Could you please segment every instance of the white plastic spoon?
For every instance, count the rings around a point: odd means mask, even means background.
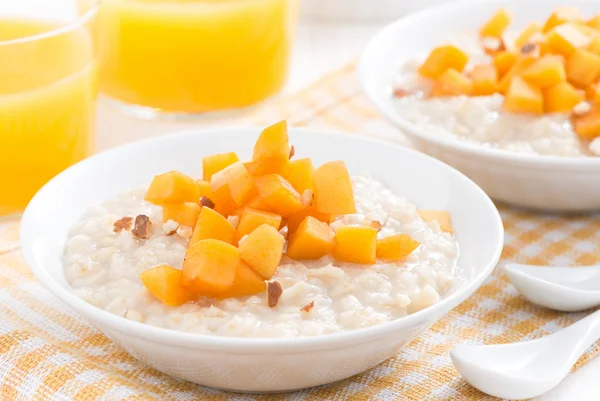
[[[513,264],[509,264],[505,268],[508,278],[520,293],[531,302],[552,309],[570,312],[583,310],[600,305],[600,265],[581,267],[554,267]]]
[[[538,396],[552,389],[569,374],[571,368],[583,353],[600,338],[600,310],[592,314],[572,325],[556,333],[534,340],[516,343],[483,346],[459,345],[450,352],[453,363],[465,380],[482,392],[505,399],[525,399]]]

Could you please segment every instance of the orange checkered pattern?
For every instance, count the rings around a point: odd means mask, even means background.
[[[452,366],[448,353],[457,343],[485,344],[518,341],[541,336],[557,331],[583,317],[585,313],[559,313],[534,306],[521,298],[498,268],[477,293],[438,322],[394,357],[368,372],[335,384],[287,395],[251,396],[234,395],[208,389],[168,377],[138,362],[56,299],[38,283],[25,263],[18,248],[18,222],[0,224],[0,400],[286,400],[472,400],[491,399],[469,386]],[[406,145],[407,141],[399,132],[383,120],[362,95],[352,65],[326,77],[305,90],[244,118],[244,122],[256,122],[264,125],[284,117],[293,125],[329,128],[362,133]],[[600,215],[564,217],[532,214],[500,206],[506,233],[506,242],[500,266],[508,262],[585,265],[600,262]],[[579,362],[579,367],[600,351],[600,346],[594,345]]]

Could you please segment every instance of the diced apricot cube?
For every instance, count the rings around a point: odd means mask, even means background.
[[[164,304],[168,306],[178,306],[196,300],[197,296],[180,286],[182,271],[166,265],[160,265],[144,271],[140,274],[140,278],[143,284],[151,294],[160,300]]]
[[[498,73],[494,65],[478,65],[473,67],[473,69],[470,74],[470,77],[472,81],[472,94],[475,96],[486,96],[495,93],[497,89],[498,79]]]
[[[273,158],[278,159],[288,160],[290,152],[289,140],[287,130],[287,122],[283,120],[264,129],[261,133],[254,147],[252,160],[255,161],[261,159]]]
[[[457,71],[462,71],[468,62],[468,55],[454,45],[445,45],[434,48],[428,57],[418,70],[421,75],[432,79],[436,79],[444,73],[447,69],[451,68]]]
[[[600,74],[600,55],[598,55],[586,50],[577,49],[569,59],[566,66],[567,77],[570,83],[579,88],[584,88],[594,82]]]
[[[516,76],[511,80],[509,88],[506,93],[503,108],[506,111],[514,113],[525,113],[542,114],[544,110],[543,94],[540,88],[534,85],[530,84],[520,77]]]
[[[287,254],[290,258],[298,260],[316,260],[332,252],[334,241],[334,233],[331,227],[327,224],[318,220],[311,216],[307,216],[298,227],[296,231],[291,235],[288,243]]]
[[[544,92],[544,97],[545,111],[549,113],[570,112],[574,106],[584,100],[584,95],[569,83],[565,81],[545,89]]]
[[[201,180],[197,182],[200,190],[200,197],[205,196],[209,198],[212,198],[212,192],[211,188],[210,183],[209,181]]]
[[[238,268],[240,264],[240,251],[235,247],[225,242],[214,239],[205,239],[194,243],[187,249],[183,263],[182,274],[180,283],[183,288],[198,295],[210,297],[214,297],[230,288],[234,282]],[[203,210],[211,210],[204,207]]]
[[[495,55],[493,62],[497,70],[498,74],[498,78],[501,79],[515,64],[517,60],[517,54],[509,51],[504,51]]]
[[[167,203],[163,205],[163,221],[173,220],[180,224],[192,228],[195,226],[198,217],[200,213],[201,208],[199,204],[194,202],[181,202],[179,203]]]
[[[600,36],[595,36],[587,47],[588,48],[586,49],[595,54],[600,55]]]
[[[200,194],[200,188],[198,182],[194,179],[178,171],[171,171],[166,173],[155,176],[152,181],[145,195],[144,199],[147,201],[157,205],[162,205],[168,202],[199,202]]]
[[[202,161],[203,169],[203,180],[210,181],[213,175],[214,174],[235,163],[239,161],[237,154],[233,152],[217,154],[205,157],[204,157]]]
[[[396,261],[401,259],[409,255],[419,246],[419,242],[414,240],[409,236],[405,234],[398,234],[377,240],[376,249],[377,258]]]
[[[235,238],[236,230],[226,218],[214,210],[207,207],[203,207],[196,221],[188,247],[190,247],[196,242],[207,239],[216,239],[233,245]]]
[[[241,215],[237,229],[236,238],[236,244],[243,237],[249,234],[259,227],[264,224],[269,225],[279,230],[281,224],[282,218],[280,215],[273,213],[259,210],[248,207],[246,207],[242,215]]]
[[[572,121],[574,129],[580,138],[587,140],[591,140],[600,136],[600,108],[598,105],[594,105],[591,111],[585,114],[578,116],[574,116]]]
[[[506,29],[509,25],[511,21],[512,17],[510,13],[507,9],[502,8],[497,11],[480,29],[479,33],[481,37],[493,37],[500,38]]]
[[[223,216],[227,216],[231,215],[234,211],[238,209],[239,207],[235,201],[233,200],[229,186],[223,186],[218,190],[214,192],[211,199],[215,204],[214,210]]]
[[[531,65],[523,71],[522,76],[525,80],[543,89],[550,86],[558,84],[566,79],[566,73],[564,63],[562,57],[553,55],[546,55],[537,60]]]
[[[317,212],[325,214],[333,215],[352,214],[356,212],[354,196],[351,179],[345,164],[343,161],[332,161],[322,165],[314,171],[314,175],[315,192],[314,196],[313,207]]]
[[[236,162],[220,172],[213,175],[213,179],[211,181],[211,185],[218,187],[225,185],[229,187],[231,197],[236,204],[240,206],[245,204],[254,197],[258,195],[258,193],[254,184],[254,178],[247,170],[241,162]],[[224,180],[222,183],[217,183],[218,179]]]
[[[263,278],[246,264],[242,261],[239,266],[233,283],[231,287],[218,295],[218,299],[248,296],[257,294],[265,291],[266,285]]]
[[[586,25],[594,29],[599,30],[600,30],[600,14],[597,14],[593,16],[593,17],[586,21]]]
[[[586,100],[590,102],[596,102],[600,103],[600,84],[599,82],[588,85],[585,90],[586,96]]]
[[[336,230],[333,251],[333,256],[337,261],[361,264],[374,264],[376,261],[376,244],[377,230],[369,227],[351,226],[342,226]]]
[[[254,176],[260,176],[270,174],[275,174],[284,175],[288,173],[290,161],[286,159],[274,158],[262,158],[255,161],[247,162],[244,164],[249,173]]]
[[[261,197],[265,203],[267,203],[272,210],[283,217],[287,217],[304,209],[300,194],[292,187],[290,183],[278,174],[269,174],[255,178],[255,184]]]
[[[260,196],[261,195],[257,195],[257,196],[250,200],[246,205],[248,207],[264,211],[271,211],[271,209],[268,205]]]
[[[548,33],[548,42],[550,47],[554,52],[562,55],[567,58],[568,58],[578,49],[587,47],[591,42],[591,38],[584,33],[579,27],[571,23],[567,23],[557,26]]]
[[[537,22],[532,22],[525,28],[515,40],[514,42],[517,49],[521,49],[525,44],[530,43],[530,40],[535,33],[540,33],[542,28]]]
[[[321,213],[315,210],[314,207],[308,207],[303,210],[297,213],[292,215],[287,218],[287,225],[289,233],[293,233],[305,219],[306,217],[310,216],[322,222],[329,223],[331,219],[331,215],[329,214]]]
[[[262,277],[267,280],[272,277],[279,265],[282,255],[283,248],[285,241],[277,229],[267,224],[263,224],[250,233],[239,245],[240,255],[243,261]]]
[[[434,81],[430,94],[431,97],[456,96],[464,95],[468,96],[471,95],[473,85],[471,79],[456,70],[449,68]]]
[[[556,8],[544,25],[543,32],[548,32],[557,26],[561,25],[567,22],[581,20],[581,13],[576,7],[566,6]]]
[[[498,88],[499,92],[505,94],[509,87],[513,77],[520,77],[526,69],[532,65],[538,58],[531,56],[521,56],[517,58],[515,64],[511,68],[500,80],[498,84]]]
[[[310,158],[304,158],[291,161],[287,172],[282,176],[301,194],[307,189],[314,190],[314,181],[313,174],[314,170],[312,162]]]
[[[436,221],[442,231],[452,233],[454,232],[452,226],[450,213],[444,210],[418,210],[418,213],[422,220],[429,222]]]

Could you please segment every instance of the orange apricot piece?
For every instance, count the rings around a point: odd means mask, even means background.
[[[225,291],[231,287],[235,279],[238,268],[240,264],[240,251],[235,247],[225,242],[214,239],[205,239],[194,243],[187,249],[184,260],[180,285],[189,291],[202,296],[213,297]]]
[[[565,81],[562,82],[545,89],[543,93],[544,97],[544,102],[545,112],[549,113],[570,112],[574,107],[585,99],[584,94],[569,83]]]
[[[236,230],[226,218],[214,210],[207,207],[203,207],[196,221],[188,247],[190,247],[196,242],[207,239],[216,239],[233,245],[235,238]]]
[[[203,180],[210,181],[213,175],[219,172],[229,166],[239,161],[237,154],[233,152],[229,152],[227,153],[217,154],[209,156],[203,158],[202,162],[203,168]]]
[[[281,224],[282,218],[280,215],[269,212],[246,207],[240,218],[236,234],[236,244],[243,237],[249,234],[262,225],[265,224],[269,225],[278,230]]]
[[[339,261],[360,264],[374,264],[376,261],[376,244],[377,230],[369,227],[353,226],[342,226],[336,230],[335,235],[334,245],[332,253],[334,258]]]
[[[273,158],[278,159],[288,160],[290,152],[289,140],[287,130],[287,122],[283,120],[264,129],[256,142],[254,148],[252,160],[255,161],[261,159]]]
[[[182,202],[178,203],[167,203],[163,205],[163,221],[173,220],[182,225],[193,228],[195,225],[200,213],[201,208],[199,204],[194,202]]]
[[[145,195],[144,199],[147,201],[157,205],[162,205],[169,202],[199,202],[200,194],[200,188],[198,182],[194,179],[178,171],[171,171],[166,173],[155,176],[152,181]]]
[[[506,8],[499,9],[480,29],[479,33],[481,37],[490,37],[501,38],[503,33],[509,25],[512,19],[510,12]]]
[[[468,55],[454,45],[445,45],[434,48],[424,63],[420,67],[418,71],[421,75],[432,79],[436,79],[444,73],[447,69],[451,68],[460,72],[462,72],[468,61]]]
[[[218,295],[217,298],[222,299],[227,298],[248,296],[257,294],[265,291],[266,285],[263,278],[245,263],[241,261],[236,274],[235,278],[231,287]]]
[[[307,189],[314,190],[314,177],[313,179],[314,168],[311,159],[307,158],[299,159],[289,162],[289,167],[286,173],[282,176],[301,194]]]
[[[470,77],[472,81],[472,94],[475,96],[485,96],[493,94],[497,91],[498,77],[498,73],[496,67],[493,65],[478,65],[473,67],[473,69],[470,73]]]
[[[282,255],[283,248],[285,241],[277,229],[267,224],[263,224],[250,233],[239,245],[240,257],[246,263],[263,278],[268,280],[272,277],[279,265]]]
[[[516,76],[512,78],[509,88],[506,93],[503,108],[503,110],[514,113],[523,113],[542,114],[544,111],[544,101],[543,94],[540,88],[534,85],[530,84],[520,77]]]
[[[315,188],[314,193],[313,209],[320,213],[332,215],[352,214],[356,213],[356,209],[351,179],[344,161],[332,161],[324,164],[315,170],[313,175]]]
[[[471,79],[456,70],[452,68],[449,68],[434,81],[430,94],[431,98],[432,97],[458,96],[462,95],[471,96],[473,84]]]
[[[304,209],[300,194],[294,189],[290,183],[281,176],[277,174],[269,174],[255,178],[255,184],[262,199],[273,211],[283,217],[287,217]]]
[[[409,236],[405,234],[397,234],[395,235],[389,236],[382,239],[378,239],[376,243],[376,252],[377,258],[395,261],[399,260],[411,254],[420,244]]]
[[[166,265],[160,265],[144,271],[140,274],[140,278],[143,284],[151,294],[160,300],[164,304],[168,306],[178,306],[196,300],[196,295],[180,286],[182,271]]]
[[[300,260],[316,260],[332,252],[334,241],[334,232],[331,227],[327,224],[318,220],[311,216],[307,216],[297,228],[294,233],[290,236],[287,249],[287,256],[293,259]]]

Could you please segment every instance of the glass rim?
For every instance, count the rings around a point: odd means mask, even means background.
[[[59,35],[73,30],[83,25],[91,20],[96,14],[100,6],[100,0],[94,0],[87,10],[72,21],[62,26],[49,30],[49,31],[14,39],[6,40],[0,40],[0,46],[7,46],[31,42]]]

